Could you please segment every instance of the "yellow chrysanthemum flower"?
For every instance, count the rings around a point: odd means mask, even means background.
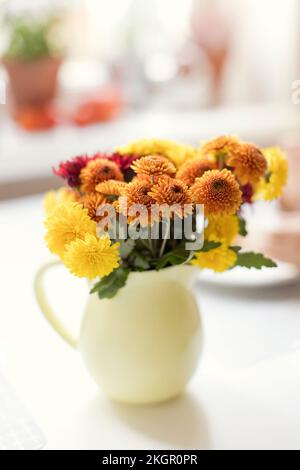
[[[272,200],[278,198],[282,193],[283,189],[287,182],[288,176],[288,162],[283,152],[277,147],[273,147],[264,149],[263,152],[268,164],[267,174],[263,177],[257,185],[255,189],[255,199],[259,199]]]
[[[214,249],[207,252],[200,252],[195,254],[196,257],[191,262],[192,265],[199,267],[203,269],[210,269],[216,272],[223,272],[233,267],[237,260],[237,254],[232,250],[225,245],[221,245],[220,247]]]
[[[187,159],[192,158],[197,155],[197,149],[189,145],[179,144],[175,142],[166,140],[158,140],[146,139],[133,142],[126,146],[117,149],[118,152],[122,154],[136,154],[141,156],[156,155],[160,155],[165,157],[172,161],[176,166],[176,167],[180,167]]]
[[[239,218],[235,215],[224,215],[222,216],[210,215],[206,218],[208,219],[208,224],[205,230],[205,239],[212,241],[219,242],[229,245],[232,243],[237,236],[239,232]]]
[[[54,190],[47,192],[44,198],[43,204],[46,215],[48,216],[57,205],[64,202],[75,202],[78,200],[78,196],[75,191],[72,190],[68,188],[60,188],[59,190],[55,191]]]
[[[96,223],[89,218],[87,209],[84,209],[83,206],[77,203],[69,202],[59,203],[51,212],[50,215],[46,218],[45,225],[47,231],[45,237],[46,242],[50,251],[55,254],[57,254],[61,257],[63,257],[66,246],[73,241],[79,239],[84,239],[87,234],[96,234]]]
[[[82,277],[90,279],[94,279],[99,276],[100,277],[106,276],[119,266],[119,261],[120,257],[119,252],[119,243],[111,245],[111,240],[106,236],[99,238],[97,236],[87,234],[84,239],[78,239],[72,242],[67,246],[64,258],[64,263],[69,269],[71,273],[78,277]]]

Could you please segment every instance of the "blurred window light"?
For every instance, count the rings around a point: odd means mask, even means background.
[[[177,64],[175,58],[169,54],[162,52],[156,52],[147,55],[145,59],[144,66],[144,72],[148,80],[155,82],[164,82],[168,81],[172,79],[176,76],[177,70]]]
[[[155,0],[155,7],[157,11],[157,15],[159,20],[165,31],[169,32],[175,41],[180,43],[182,40],[182,38],[187,36],[189,32],[189,28],[190,16],[194,0]]]
[[[81,92],[90,90],[96,88],[105,83],[108,79],[108,75],[106,69],[97,62],[92,60],[84,59],[80,60],[66,60],[60,71],[60,82],[63,88],[71,92]]]
[[[34,15],[43,13],[48,11],[52,12],[53,11],[62,9],[70,5],[70,0],[0,0],[0,5],[4,4],[7,9],[8,13],[14,14],[29,13]]]
[[[87,34],[90,40],[90,48],[92,53],[99,54],[109,55],[115,52],[116,42],[116,37],[118,33],[121,21],[133,0],[84,0],[84,4],[88,19],[89,27]]]

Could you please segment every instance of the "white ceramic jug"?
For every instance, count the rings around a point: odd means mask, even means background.
[[[46,271],[57,263],[51,263],[41,268],[37,274],[35,282],[36,296],[41,309],[50,323],[65,340],[80,351],[86,365],[94,379],[110,398],[120,401],[134,404],[161,402],[172,398],[181,393],[195,371],[202,348],[202,330],[198,308],[191,288],[198,270],[194,267],[185,265],[166,268],[160,271],[131,272],[125,286],[119,290],[113,299],[99,299],[97,294],[90,295],[83,318],[80,337],[77,341],[69,334],[49,307],[43,288],[43,278]]]

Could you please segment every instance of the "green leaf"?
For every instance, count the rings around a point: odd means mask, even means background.
[[[205,240],[203,246],[199,251],[202,252],[207,252],[217,248],[222,245],[221,244],[221,243],[213,241]]]
[[[258,269],[262,269],[262,267],[272,268],[277,267],[277,264],[272,260],[259,253],[249,252],[245,252],[243,253],[238,253],[237,255],[237,259],[236,266],[241,266],[249,269],[253,268]]]
[[[98,294],[99,298],[111,298],[115,296],[120,288],[122,288],[126,284],[127,280],[130,270],[126,268],[118,268],[111,273],[107,276],[103,277],[93,288],[90,292],[91,294],[96,293]]]
[[[241,251],[242,247],[238,246],[232,246],[229,248],[235,252],[235,253],[239,253]]]
[[[185,263],[191,255],[191,251],[185,250],[185,245],[186,241],[184,240],[181,244],[171,251],[165,254],[162,258],[158,259],[155,266],[156,270],[160,270],[169,265],[179,265]],[[221,243],[213,241],[206,240],[203,245],[200,251],[207,252],[214,249],[220,247]]]
[[[239,217],[239,223],[240,227],[239,230],[239,234],[244,237],[248,235],[247,227],[247,223],[245,219],[241,217]]]
[[[184,247],[185,244],[182,244],[171,251],[167,253],[161,258],[157,260],[156,266],[156,270],[160,270],[169,265],[178,265],[184,263],[188,258],[190,254],[190,251],[186,251]]]

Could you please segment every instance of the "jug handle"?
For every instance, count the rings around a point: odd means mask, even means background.
[[[34,286],[35,295],[39,306],[42,312],[50,324],[54,329],[68,344],[74,348],[77,348],[78,341],[72,335],[65,327],[60,321],[50,306],[44,289],[44,277],[47,271],[52,268],[63,264],[59,261],[52,261],[43,265],[38,271],[35,277]]]

